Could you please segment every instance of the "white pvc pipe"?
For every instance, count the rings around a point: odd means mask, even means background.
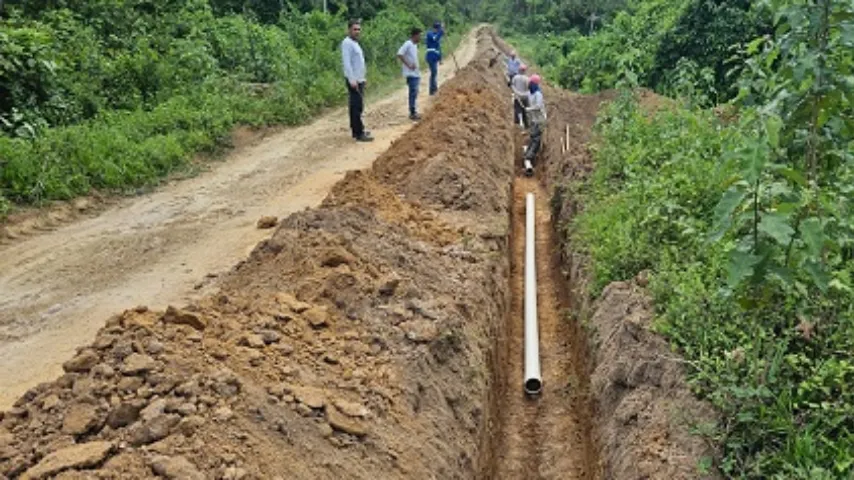
[[[526,199],[525,259],[524,330],[525,363],[524,368],[524,390],[527,395],[540,395],[542,388],[542,383],[539,354],[539,344],[537,310],[537,298],[535,252],[535,201],[533,193],[528,193]]]
[[[529,177],[533,175],[533,166],[529,160],[525,159],[524,162],[525,175]]]

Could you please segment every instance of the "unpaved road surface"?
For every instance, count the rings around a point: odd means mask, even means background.
[[[397,139],[413,126],[407,117],[405,88],[366,107],[365,122],[377,140],[369,144],[354,143],[350,136],[346,109],[338,109],[304,127],[285,130],[232,153],[226,161],[196,178],[175,183],[147,196],[128,200],[94,218],[86,219],[0,248],[0,410],[10,407],[13,401],[31,387],[62,374],[61,363],[71,357],[76,347],[89,343],[109,316],[140,303],[155,308],[192,301],[216,286],[211,276],[228,270],[247,255],[258,242],[270,236],[270,231],[256,229],[255,222],[264,215],[274,215],[280,218],[320,203],[334,183],[347,171],[367,167]],[[474,31],[465,38],[455,53],[461,68],[472,61],[476,45]],[[447,61],[440,68],[441,83],[455,76],[454,62]],[[429,105],[425,77],[419,98],[422,111]]]

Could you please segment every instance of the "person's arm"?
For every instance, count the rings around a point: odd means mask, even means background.
[[[543,106],[543,100],[541,95],[532,95],[530,99],[530,106],[526,108],[526,111],[542,110]]]
[[[344,74],[350,85],[354,89],[358,87],[358,81],[355,77],[354,71],[351,60],[353,51],[350,42],[343,41],[341,47],[343,68]]]

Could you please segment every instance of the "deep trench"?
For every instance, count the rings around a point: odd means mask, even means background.
[[[513,156],[515,174],[510,187],[508,260],[510,267],[508,282],[509,308],[497,335],[492,367],[493,385],[491,412],[480,477],[486,479],[597,479],[597,454],[592,433],[594,412],[589,391],[589,369],[586,336],[579,324],[572,319],[576,302],[571,302],[571,286],[562,273],[562,263],[557,233],[552,220],[549,197],[543,183],[542,169],[537,169],[534,178],[524,178],[522,168],[522,138],[518,135]],[[528,192],[534,193],[536,205],[535,238],[536,247],[538,314],[543,391],[539,397],[528,397],[523,391],[524,345],[524,285],[525,197]],[[547,145],[540,154],[538,164],[548,160],[549,150]]]

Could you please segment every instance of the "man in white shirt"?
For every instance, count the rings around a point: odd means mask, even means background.
[[[421,29],[416,27],[412,29],[410,39],[405,42],[400,48],[397,53],[397,58],[402,62],[402,73],[406,80],[409,91],[409,111],[411,120],[421,120],[421,116],[417,113],[416,104],[420,80],[420,74],[417,45],[420,41]]]
[[[362,115],[364,108],[364,91],[366,83],[366,69],[364,55],[359,42],[361,27],[359,20],[350,20],[348,24],[349,30],[348,35],[341,43],[343,70],[349,94],[349,112],[351,132],[354,139],[364,142],[372,141],[373,137],[365,129],[362,119]]]

